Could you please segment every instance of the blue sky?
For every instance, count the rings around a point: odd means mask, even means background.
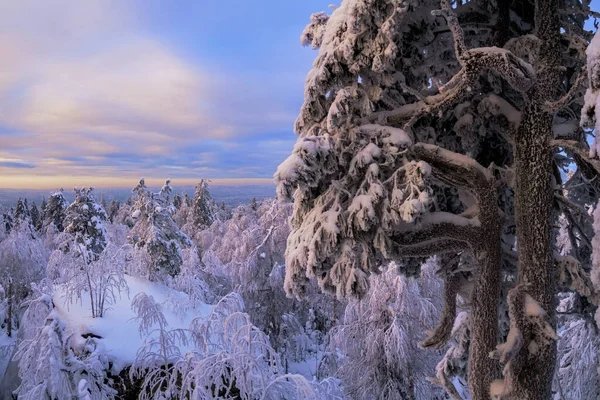
[[[182,183],[190,183],[202,177],[250,182],[271,178],[277,166],[289,153],[295,141],[292,126],[302,101],[303,83],[315,55],[314,51],[300,46],[299,37],[312,12],[327,10],[329,1],[306,0],[285,2],[272,0],[244,1],[85,0],[55,0],[44,2],[27,0],[18,2],[0,1],[0,55],[4,62],[0,74],[0,187],[49,187],[90,184],[98,186],[131,185],[141,176],[160,179],[168,176]]]
[[[300,47],[299,37],[312,12],[327,10],[330,0],[127,0],[26,0],[0,1],[0,188],[50,188],[88,185],[101,186],[132,186],[142,175],[152,183],[171,177],[175,185],[191,184],[200,178],[229,179],[228,183],[264,183],[270,180],[277,166],[289,153],[296,139],[291,129],[302,101],[304,79],[316,54],[312,49]]]

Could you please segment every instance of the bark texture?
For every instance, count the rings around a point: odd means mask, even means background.
[[[517,234],[519,284],[524,286],[531,297],[535,299],[553,319],[555,306],[555,268],[552,259],[552,234],[551,230],[553,194],[552,185],[552,164],[553,152],[551,144],[553,115],[544,106],[547,101],[553,100],[556,88],[559,84],[559,41],[558,0],[536,0],[535,19],[537,35],[542,42],[540,63],[543,67],[543,71],[538,71],[539,81],[527,94],[522,122],[515,138],[515,203]],[[556,350],[554,341],[548,344],[540,345],[539,351],[534,354],[530,353],[527,345],[523,346],[514,363],[514,384],[511,395],[513,399],[550,399]],[[523,334],[526,345],[532,337],[531,326]]]

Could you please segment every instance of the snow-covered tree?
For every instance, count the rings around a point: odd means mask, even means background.
[[[435,276],[436,262],[430,261],[421,269],[421,280],[397,276],[397,266],[392,263],[382,274],[374,277],[368,293],[362,300],[350,302],[346,308],[344,320],[330,332],[330,350],[334,356],[340,352],[339,368],[335,376],[341,377],[346,391],[350,398],[395,399],[441,399],[443,394],[440,390],[436,390],[426,379],[432,372],[440,355],[419,349],[415,340],[439,317],[441,280]]]
[[[14,213],[13,224],[14,224],[13,228],[19,230],[21,233],[30,235],[32,239],[35,238],[35,229],[28,204],[27,199],[19,198]]]
[[[107,376],[108,358],[101,351],[94,338],[79,339],[67,331],[66,326],[54,310],[48,296],[43,297],[49,312],[44,319],[43,324],[35,329],[35,334],[21,341],[14,357],[19,363],[19,375],[21,379],[21,383],[15,392],[20,399],[31,400],[47,400],[79,398],[83,392],[87,392],[89,399],[97,400],[104,399],[114,399],[117,393],[111,386],[112,382]]]
[[[118,201],[113,199],[110,204],[107,210],[108,218],[111,223],[114,223],[117,216],[119,212],[120,207],[120,203]]]
[[[155,194],[149,191],[143,178],[133,190],[135,197],[132,215],[136,222],[129,235],[130,242],[137,249],[142,250],[148,255],[147,259],[150,264],[145,266],[145,270],[137,271],[153,280],[160,279],[161,276],[174,276],[179,273],[183,261],[182,258],[181,247],[189,247],[191,243],[190,239],[176,225],[172,217],[174,209],[170,199],[171,188],[169,179],[159,193]],[[142,257],[141,253],[136,253]]]
[[[3,213],[3,218],[2,222],[3,234],[6,235],[10,234],[14,224],[13,215],[12,217],[13,213],[12,210],[8,212]]]
[[[269,343],[268,337],[251,323],[248,315],[243,313],[243,300],[235,293],[231,293],[217,303],[208,317],[194,319],[188,331],[166,329],[167,325],[159,305],[149,296],[141,294],[136,297],[134,306],[139,317],[141,331],[146,332],[156,325],[158,333],[139,352],[132,370],[133,377],[144,375],[141,399],[178,398],[219,399],[298,399],[342,399],[342,394],[338,383],[332,380],[321,383],[308,381],[300,375],[284,374],[280,359]],[[194,344],[194,350],[181,355],[179,345],[189,340]]]
[[[31,206],[30,211],[31,222],[35,229],[37,231],[41,230],[42,220],[42,218],[35,202],[36,201],[34,201]]]
[[[173,204],[178,211],[181,208],[182,204],[182,198],[180,194],[178,193],[174,196],[173,200]]]
[[[100,204],[105,211],[108,209],[108,205],[106,201],[104,193],[102,193],[101,196],[100,200]]]
[[[183,262],[180,273],[176,276],[170,284],[176,290],[182,291],[188,295],[188,304],[179,304],[183,309],[192,308],[199,304],[213,304],[226,294],[231,291],[231,281],[223,272],[221,268],[214,268],[214,263],[211,262],[213,268],[209,268],[202,260],[202,253],[196,246],[183,250]]]
[[[65,210],[64,231],[74,236],[76,243],[82,245],[87,253],[86,258],[89,262],[94,261],[107,245],[106,233],[104,224],[107,222],[107,216],[103,207],[95,201],[92,187],[88,188],[84,187],[80,189],[75,188],[75,201]]]
[[[19,224],[25,221],[31,221],[30,211],[28,206],[27,199],[19,198],[17,202],[16,207],[14,213],[14,218],[15,224]]]
[[[47,204],[45,196],[42,196],[42,201],[40,205],[39,212],[40,210],[40,222],[42,225],[45,217],[45,211]]]
[[[194,197],[192,201],[192,208],[188,223],[191,224],[192,228],[197,231],[205,229],[213,223],[215,219],[213,204],[213,200],[208,189],[208,182],[202,179],[196,186]]]
[[[117,298],[128,294],[128,287],[124,277],[126,266],[132,257],[131,246],[127,245],[119,247],[112,243],[108,244],[102,252],[91,259],[86,254],[83,244],[72,243],[69,254],[57,249],[51,256],[47,268],[47,275],[57,282],[63,284],[65,295],[65,303],[69,304],[80,301],[84,298],[89,298],[92,318],[103,317],[105,312],[116,302]]]
[[[45,248],[43,241],[33,236],[30,224],[25,221],[15,226],[5,240],[0,243],[0,284],[5,288],[8,308],[6,317],[8,337],[12,335],[13,321],[17,321],[16,316],[16,311],[30,292],[30,284],[39,281],[43,276],[48,257],[48,252]]]
[[[188,331],[181,329],[168,329],[168,323],[162,312],[160,305],[156,303],[153,297],[142,292],[136,295],[131,304],[139,322],[139,332],[142,337],[147,337],[143,346],[138,350],[135,361],[130,369],[130,379],[143,378],[139,400],[179,398],[180,391],[178,386],[175,382],[180,378],[174,366],[182,357],[181,346],[187,346],[189,339]]]
[[[286,291],[304,297],[309,279],[315,277],[322,289],[344,296],[364,297],[368,293],[370,274],[379,271],[384,260],[397,259],[402,267],[406,258],[420,258],[438,254],[472,254],[465,273],[473,276],[469,324],[469,387],[473,399],[489,399],[491,387],[504,398],[550,398],[557,346],[542,321],[553,321],[557,287],[569,284],[558,280],[553,248],[556,231],[551,228],[561,211],[579,215],[581,203],[561,198],[563,181],[557,166],[574,165],[589,191],[598,187],[592,179],[600,169],[594,154],[587,154],[587,131],[579,128],[581,87],[585,79],[585,49],[592,35],[582,26],[590,11],[587,2],[563,4],[555,0],[500,2],[476,2],[423,1],[409,4],[400,0],[346,0],[330,15],[315,13],[300,40],[320,50],[305,83],[304,103],[294,126],[299,137],[291,156],[276,171],[279,197],[294,200],[293,230],[289,237],[286,256]],[[510,344],[503,344],[500,361],[504,365],[505,381],[497,381],[498,362],[488,356],[503,338],[499,336],[499,301],[510,310]],[[442,316],[432,347],[441,348],[450,337],[453,324]],[[600,88],[597,69],[587,59],[591,93]],[[587,115],[594,119],[593,94],[586,95]],[[568,229],[581,237],[580,221],[573,218]],[[526,304],[538,304],[544,312],[528,315]],[[584,269],[590,258],[581,253],[576,271]],[[455,297],[448,293],[444,309],[455,309]]]
[[[44,213],[43,228],[46,230],[51,229],[61,233],[64,229],[65,211],[68,205],[68,203],[64,197],[62,189],[50,195],[48,203],[44,208]]]

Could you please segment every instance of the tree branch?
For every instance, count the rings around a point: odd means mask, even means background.
[[[418,248],[423,249],[427,246],[433,246],[440,250],[438,246],[442,244],[445,246],[458,244],[455,242],[462,242],[468,245],[474,244],[480,231],[480,223],[478,219],[470,219],[446,212],[436,212],[429,214],[425,214],[418,225],[407,230],[399,229],[392,234],[391,240],[401,249],[409,250]],[[462,251],[466,246],[462,246]]]
[[[584,85],[587,79],[587,70],[585,65],[584,65],[576,80],[569,90],[564,96],[557,100],[553,102],[546,102],[545,106],[553,113],[557,111],[561,108],[569,104],[573,99],[578,92]]]
[[[566,150],[570,151],[575,155],[579,157],[587,164],[595,170],[596,174],[600,174],[600,160],[590,158],[587,150],[582,148],[579,142],[572,140],[564,140],[559,139],[555,140],[552,140],[551,145],[555,147],[560,147]]]
[[[485,168],[474,159],[464,155],[447,150],[435,145],[420,143],[416,143],[411,148],[412,153],[419,159],[429,163],[434,169],[433,173],[434,177],[444,182],[459,186],[475,193],[486,188],[491,184],[493,177],[489,170]]]
[[[445,346],[451,336],[456,316],[456,296],[460,288],[460,274],[452,274],[446,280],[444,290],[444,308],[438,325],[432,331],[428,331],[425,339],[419,343],[419,347],[426,349],[440,349]]]

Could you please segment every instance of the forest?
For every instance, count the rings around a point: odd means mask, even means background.
[[[596,34],[600,13],[591,10],[592,0],[344,0],[337,6],[311,15],[299,41],[317,54],[305,81],[303,102],[294,126],[297,141],[274,173],[274,196],[231,206],[211,195],[210,181],[199,178],[193,194],[184,193],[167,178],[161,187],[151,187],[141,178],[124,202],[105,195],[101,188],[75,187],[72,203],[61,188],[34,200],[22,196],[16,203],[0,205],[0,399],[157,399],[303,400],[307,399],[456,400],[600,400],[600,138],[600,35]]]

